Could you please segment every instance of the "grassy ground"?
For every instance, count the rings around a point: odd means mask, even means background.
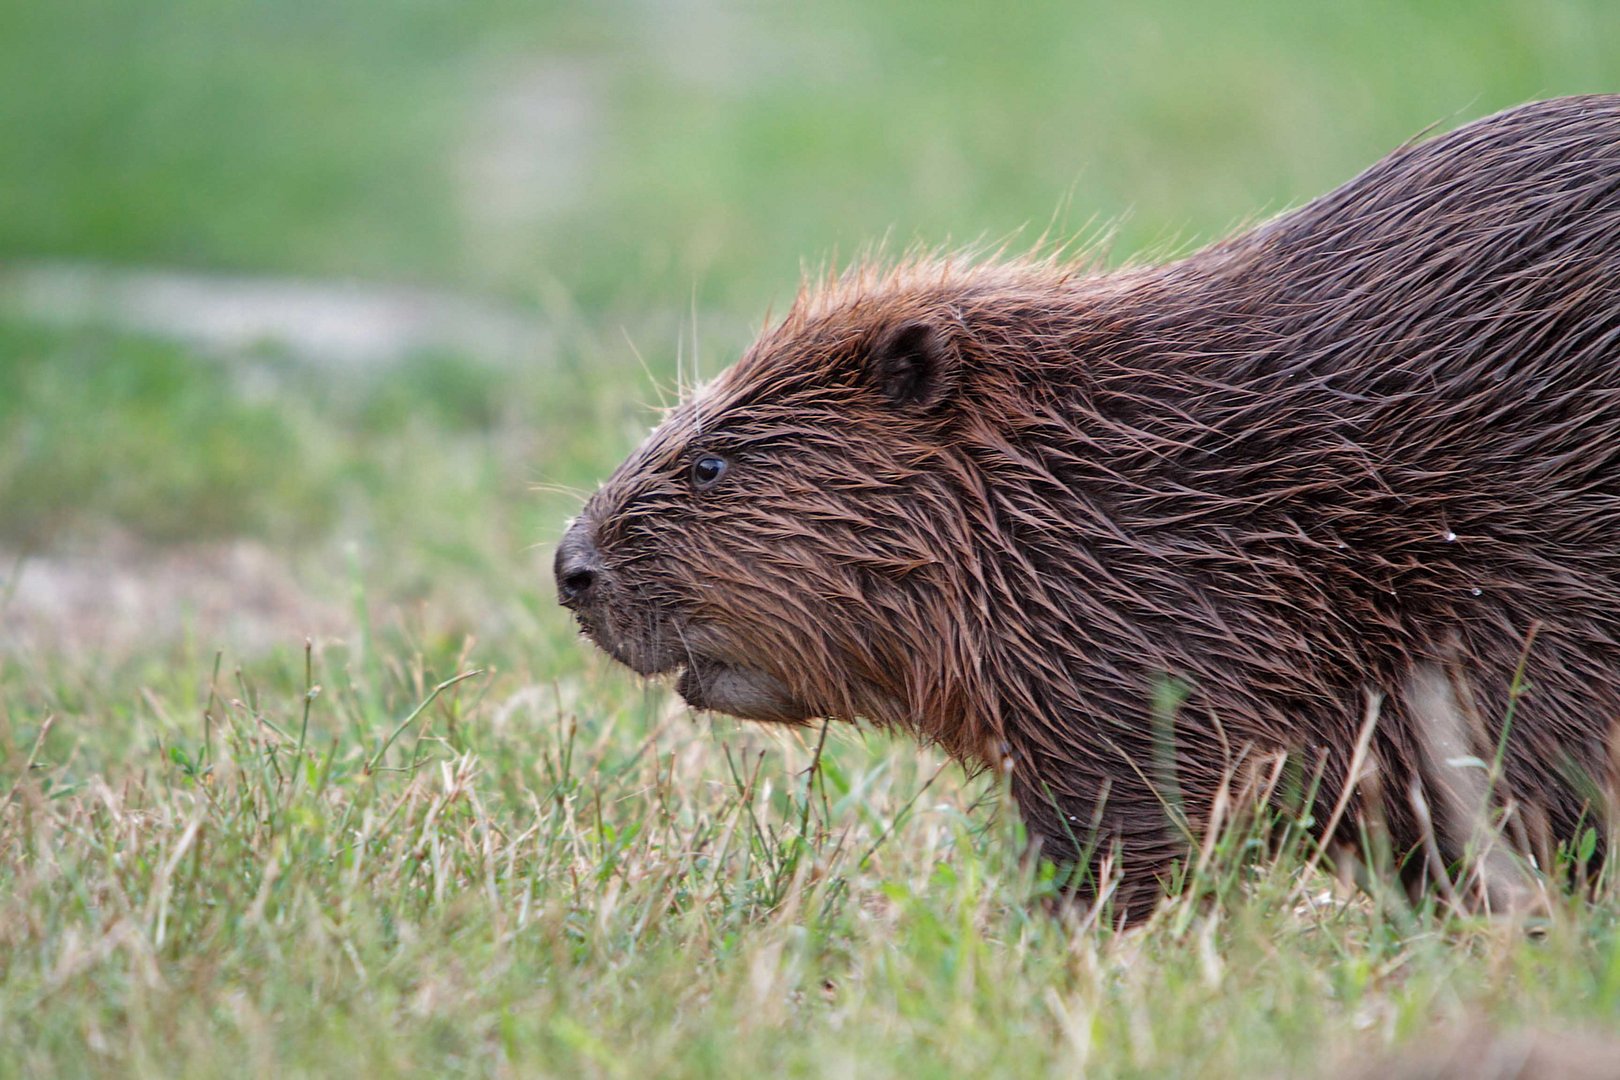
[[[887,1074],[1317,1075],[1468,1026],[1607,1030],[1620,1026],[1620,900],[1557,907],[1539,934],[1338,888],[1294,855],[1256,867],[1237,836],[1191,898],[1127,936],[1046,916],[1042,870],[1020,864],[1018,825],[990,778],[968,779],[930,752],[874,734],[787,735],[696,717],[587,654],[552,601],[545,548],[586,489],[634,444],[679,365],[716,369],[795,285],[800,266],[868,245],[1112,231],[1115,257],[1174,249],[1327,188],[1411,133],[1540,95],[1620,87],[1617,9],[1605,4],[1378,4],[1306,17],[1299,5],[1030,5],[1013,11],[855,3],[729,11],[721,6],[305,3],[0,3],[0,258],[371,278],[471,291],[517,307],[552,330],[553,347],[518,368],[459,353],[425,354],[383,371],[338,371],[264,350],[229,358],[111,327],[0,323],[0,1074],[406,1071],[574,1075]],[[54,608],[35,584],[73,559],[135,628],[112,631],[95,604]],[[237,544],[276,562],[297,603],[272,605],[216,556]],[[238,613],[265,609],[268,647],[181,589],[189,565]]]

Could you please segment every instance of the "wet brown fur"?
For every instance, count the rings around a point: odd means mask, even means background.
[[[1560,840],[1592,824],[1620,702],[1620,97],[1582,97],[1530,105],[1400,149],[1330,195],[1172,264],[1107,273],[1061,261],[911,260],[891,270],[867,266],[806,293],[728,372],[678,406],[591,500],[577,525],[603,572],[580,621],[600,645],[644,674],[684,669],[680,689],[694,704],[775,721],[827,716],[913,730],[971,765],[1006,765],[1021,813],[1047,853],[1095,869],[1104,852],[1117,851],[1120,910],[1133,917],[1150,908],[1167,867],[1189,849],[1166,803],[1177,799],[1197,832],[1216,793],[1245,759],[1286,750],[1321,775],[1320,806],[1345,800],[1344,839],[1374,810],[1400,857],[1423,846],[1425,765],[1436,745],[1414,718],[1413,686],[1450,679],[1431,699],[1466,703],[1476,753],[1493,753],[1521,657],[1529,689],[1514,705],[1499,796]],[[1370,695],[1381,698],[1368,756],[1379,772],[1380,807],[1344,787]],[[713,490],[694,490],[688,469],[702,454],[722,455],[731,467]],[[1185,697],[1167,725],[1165,686]]]

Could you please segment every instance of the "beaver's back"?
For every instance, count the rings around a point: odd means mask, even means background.
[[[1165,460],[1163,489],[1123,493],[1118,503],[1129,528],[1232,545],[1234,558],[1210,576],[1242,579],[1242,565],[1291,564],[1274,602],[1294,612],[1297,631],[1341,666],[1339,692],[1359,678],[1385,693],[1384,757],[1397,777],[1422,759],[1433,722],[1409,701],[1414,670],[1429,665],[1459,673],[1458,708],[1489,737],[1468,749],[1488,755],[1509,711],[1509,690],[1521,661],[1531,689],[1516,705],[1508,784],[1522,797],[1549,805],[1556,833],[1569,836],[1599,788],[1609,733],[1620,712],[1620,98],[1590,96],[1528,106],[1401,150],[1309,206],[1162,271],[1127,336],[1146,347],[1139,362],[1175,374],[1155,392],[1161,435],[1184,448]]]

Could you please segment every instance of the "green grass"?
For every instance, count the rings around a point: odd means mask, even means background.
[[[333,515],[330,501],[310,479],[310,453],[281,404],[245,401],[232,385],[232,372],[171,344],[96,333],[47,333],[31,327],[0,325],[0,501],[8,509],[0,524],[0,540],[16,545],[43,545],[64,531],[108,517],[159,541],[265,531],[275,522],[301,528],[327,528]]]
[[[0,825],[0,999],[6,1002],[8,1060],[25,1071],[159,1074],[452,1071],[606,1075],[1039,1073],[1086,1065],[1098,1075],[1305,1073],[1454,1023],[1612,1025],[1620,1011],[1620,945],[1615,902],[1559,904],[1540,935],[1406,903],[1381,889],[1363,897],[1301,874],[1299,851],[1272,865],[1253,861],[1237,833],[1199,881],[1217,898],[1171,904],[1144,930],[1121,935],[1046,914],[1044,881],[1020,860],[1017,822],[983,803],[998,793],[907,744],[835,736],[818,762],[814,743],[706,721],[592,673],[545,678],[510,646],[556,661],[532,640],[476,651],[382,635],[375,682],[365,658],[340,644],[255,665],[151,684],[107,737],[80,718],[118,716],[112,700],[76,710],[50,695],[28,708],[28,672],[7,671],[0,746],[9,803]]]
[[[551,597],[546,549],[584,493],[640,438],[678,369],[717,370],[811,265],[871,246],[1110,234],[1114,259],[1179,248],[1327,189],[1415,131],[1553,93],[1620,88],[1620,9],[1602,3],[1374,4],[1320,13],[1278,0],[1225,11],[1191,3],[776,7],[178,0],[145,4],[0,2],[0,256],[415,282],[472,292],[526,309],[554,343],[526,364],[436,352],[381,370],[342,371],[264,351],[232,359],[114,328],[0,321],[0,1075],[102,1074],[913,1075],[1312,1075],[1439,1039],[1455,1027],[1620,1028],[1620,898],[1559,902],[1538,934],[1305,874],[1305,850],[1257,861],[1257,837],[1234,835],[1188,897],[1127,935],[1049,916],[1046,872],[1022,862],[1018,820],[994,784],[878,733],[789,734],[699,717],[588,653]],[[158,553],[181,559],[240,541],[282,563],[305,596],[341,614],[306,652],[297,622],[266,650],[205,619],[108,644],[92,618],[79,636],[37,635],[27,585],[63,551],[107,558],[108,591]],[[540,100],[535,146],[566,161],[508,221],[492,226],[468,188],[468,161],[497,98],[517,86]]]
[[[1120,252],[1182,245],[1326,190],[1412,134],[1540,96],[1614,88],[1620,9],[1601,0],[1410,4],[1394,0],[1307,12],[1284,0],[1220,6],[1165,0],[1130,3],[933,4],[928,11],[849,0],[782,6],[521,4],[513,0],[404,0],[382,8],[355,0],[172,0],[136,5],[110,0],[52,4],[0,0],[0,256],[51,256],[400,279],[491,289],[527,301],[549,282],[594,307],[723,305],[750,318],[789,293],[802,261],[855,251],[884,236],[942,244],[1117,222]],[[539,157],[573,165],[533,183],[536,212],[493,231],[479,227],[466,161],[501,86],[530,86],[549,72],[532,114],[584,116],[580,139],[540,124]]]

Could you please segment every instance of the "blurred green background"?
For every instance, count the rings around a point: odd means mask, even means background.
[[[1056,240],[1102,243],[1112,259],[1169,255],[1323,192],[1429,125],[1450,126],[1531,98],[1620,87],[1620,6],[1605,2],[1259,3],[792,4],[209,0],[0,4],[0,570],[11,564],[4,624],[49,646],[104,625],[76,621],[73,573],[129,574],[137,589],[171,553],[248,552],[260,575],[244,582],[202,557],[168,567],[175,588],[131,603],[227,613],[188,627],[229,647],[258,592],[284,590],[306,608],[346,582],[357,560],[381,597],[439,600],[477,625],[525,626],[569,649],[567,623],[552,611],[544,548],[579,498],[637,439],[680,370],[712,372],[731,360],[770,310],[782,310],[804,271],[872,248]],[[243,601],[207,603],[182,587],[191,565]],[[300,619],[266,618],[261,637],[301,639]]]

